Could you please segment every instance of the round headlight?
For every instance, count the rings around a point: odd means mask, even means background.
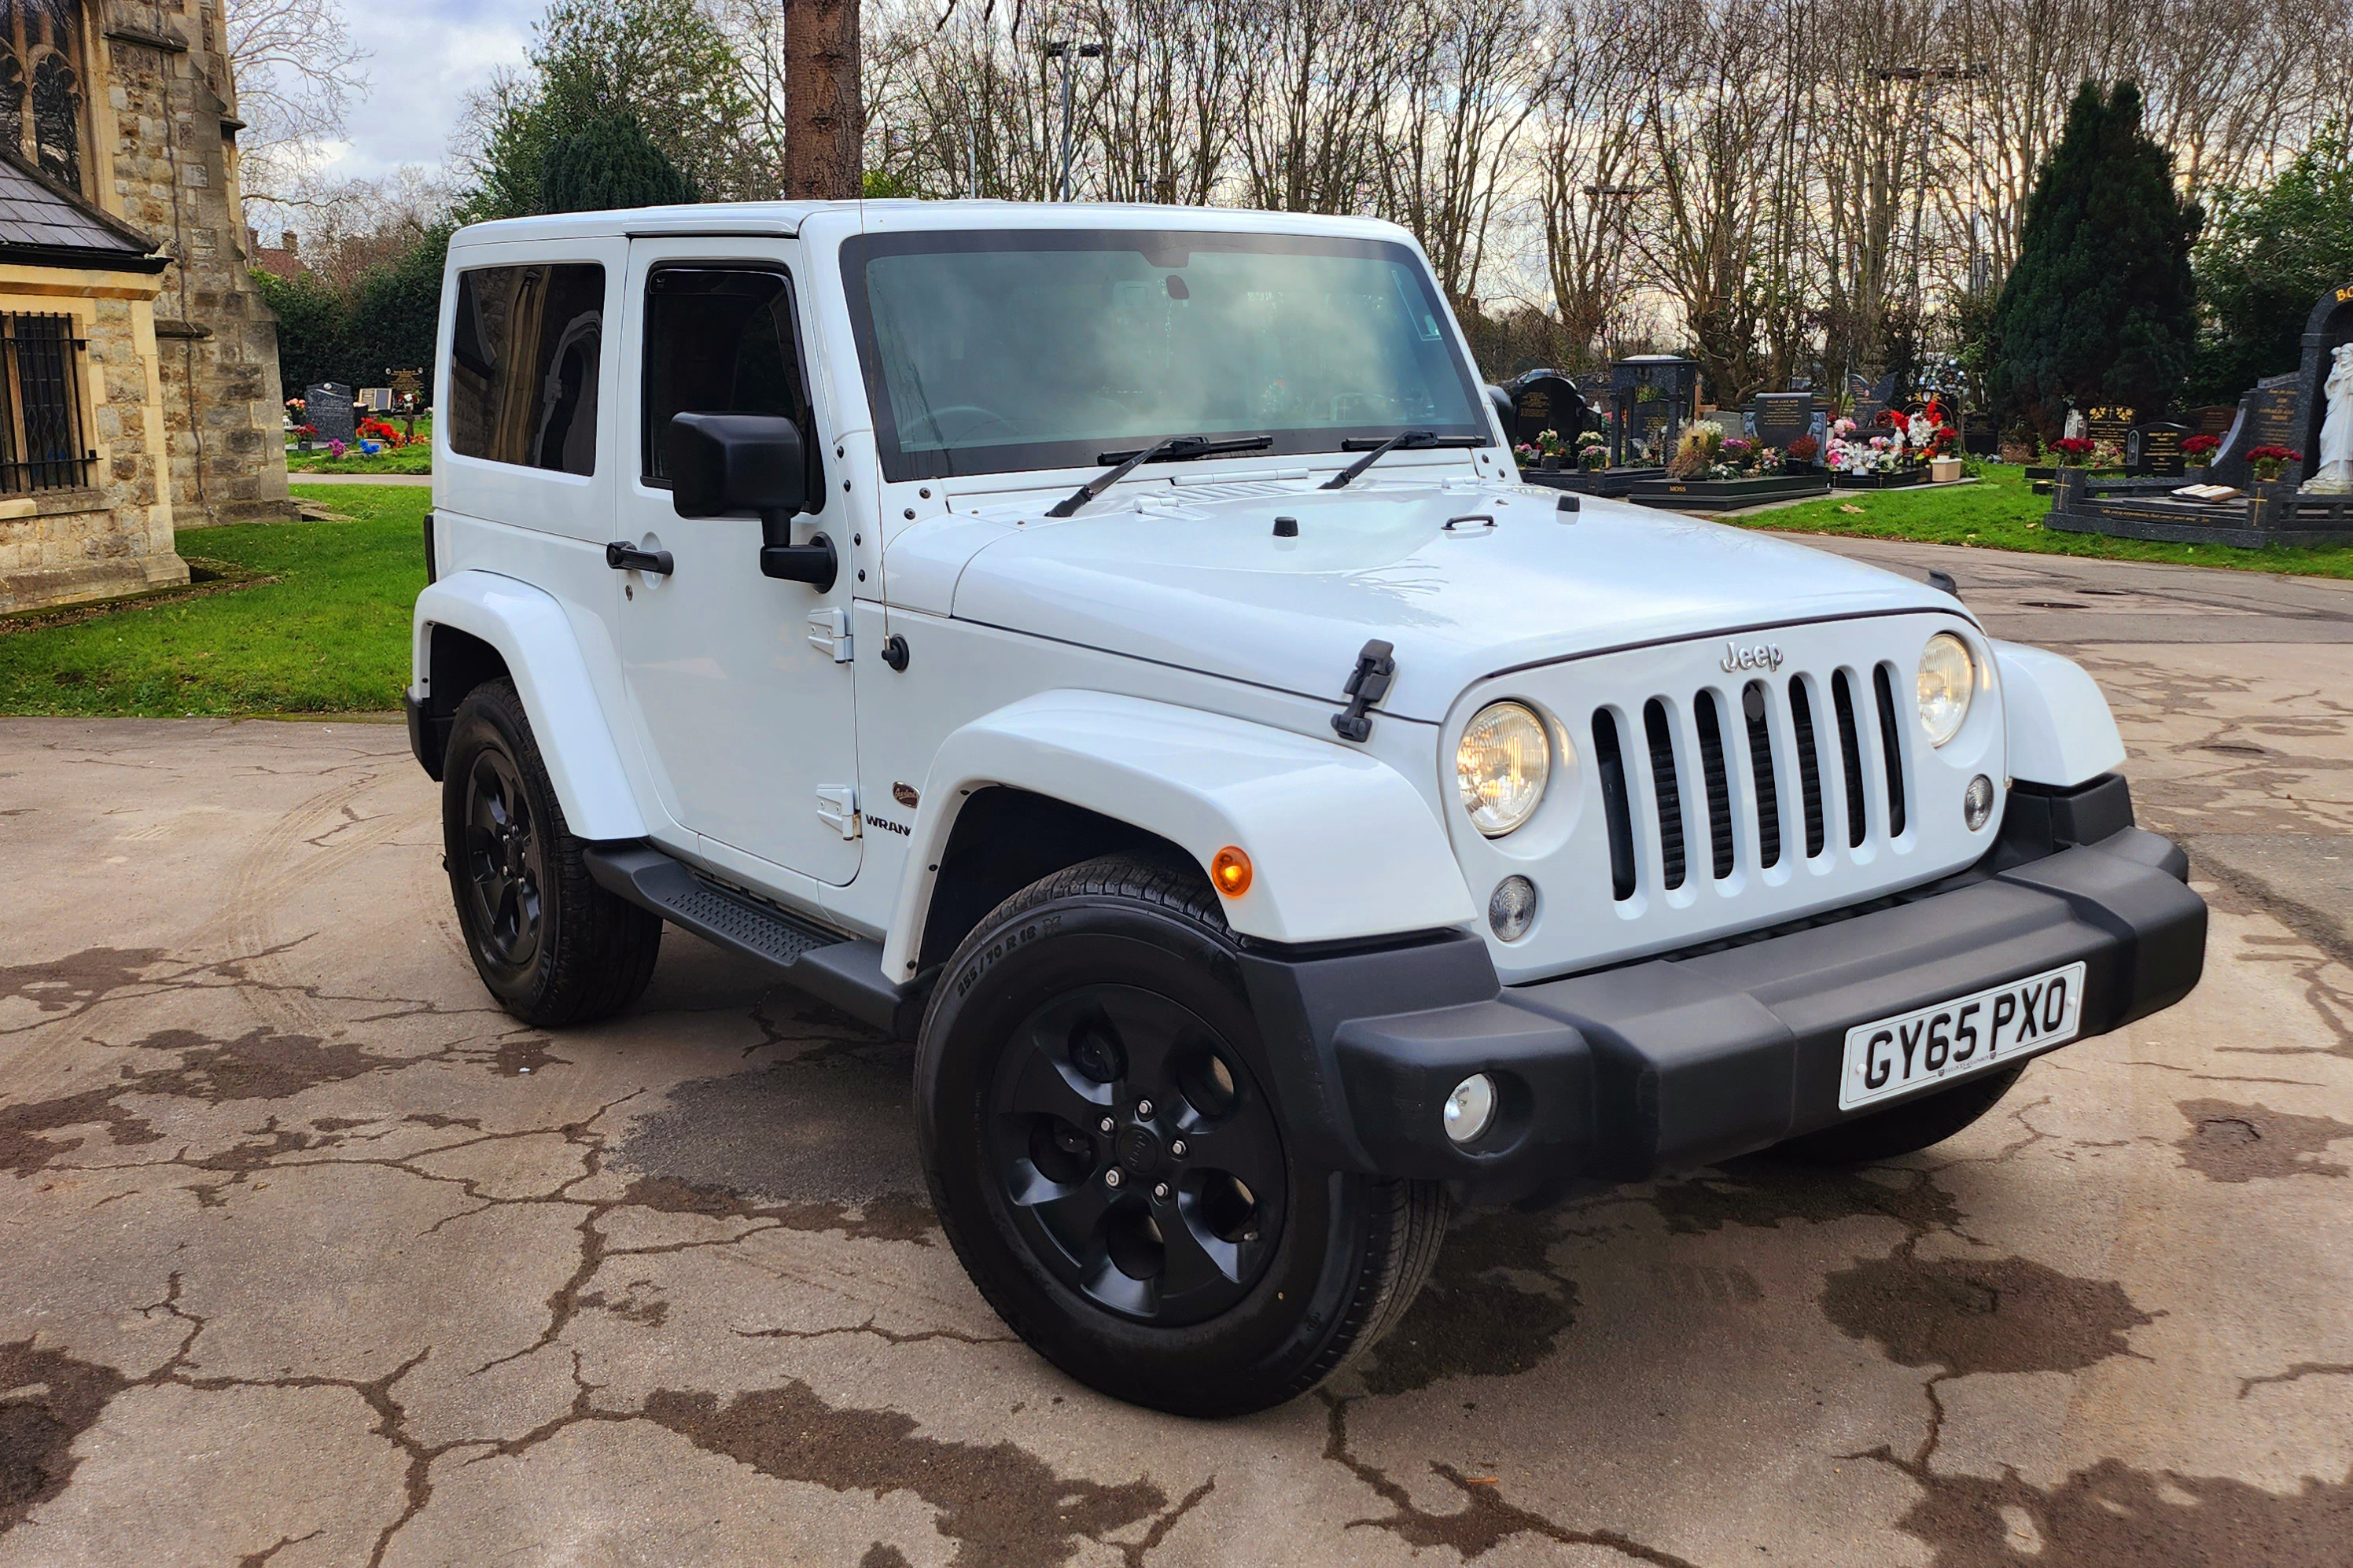
[[[1534,812],[1545,791],[1550,766],[1550,748],[1545,726],[1535,712],[1522,703],[1504,701],[1482,709],[1468,724],[1459,743],[1456,763],[1459,795],[1475,826],[1490,838],[1507,834],[1521,826]]]
[[[1965,642],[1950,632],[1941,632],[1929,638],[1921,656],[1917,675],[1917,699],[1921,719],[1932,745],[1941,747],[1957,732],[1968,712],[1975,687],[1974,661]]]

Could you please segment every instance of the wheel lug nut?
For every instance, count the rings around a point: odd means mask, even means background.
[[[1106,1170],[1104,1176],[1105,1184],[1109,1187],[1117,1188],[1123,1184],[1124,1173],[1121,1168],[1114,1166]]]
[[[1101,1119],[1098,1124],[1100,1131],[1107,1135],[1114,1132],[1116,1124],[1113,1118],[1107,1116]]]
[[[1153,1195],[1155,1200],[1166,1202],[1169,1197],[1171,1191],[1169,1184],[1165,1182],[1155,1184],[1153,1190]]]
[[[1153,1116],[1154,1109],[1152,1102],[1148,1099],[1138,1102],[1136,1109],[1136,1113],[1139,1119],[1148,1120]]]
[[[1179,1158],[1185,1157],[1187,1151],[1187,1142],[1180,1139],[1171,1142],[1170,1152],[1173,1156]]]

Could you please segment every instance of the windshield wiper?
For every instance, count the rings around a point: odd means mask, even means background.
[[[1142,463],[1155,461],[1176,461],[1262,448],[1273,444],[1270,435],[1221,438],[1189,435],[1166,437],[1145,448],[1129,453],[1100,452],[1097,460],[1115,465],[1079,488],[1073,493],[1047,510],[1047,517],[1068,518],[1109,489]]]
[[[1486,437],[1467,436],[1441,437],[1429,430],[1407,430],[1382,440],[1353,438],[1342,442],[1342,450],[1364,450],[1366,454],[1321,487],[1322,490],[1344,488],[1392,450],[1440,447],[1475,447],[1486,445]]]

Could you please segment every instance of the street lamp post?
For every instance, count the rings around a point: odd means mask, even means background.
[[[1073,90],[1072,58],[1100,59],[1107,54],[1107,46],[1099,42],[1075,43],[1068,38],[1044,41],[1040,51],[1046,59],[1061,61],[1061,128],[1056,201],[1069,202],[1072,159]]]

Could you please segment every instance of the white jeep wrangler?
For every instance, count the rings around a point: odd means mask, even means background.
[[[2176,847],[2134,826],[2118,732],[2094,684],[2065,658],[1991,640],[1953,593],[1749,532],[1523,486],[1459,330],[1410,237],[1377,222],[1228,211],[872,203],[714,205],[523,219],[465,228],[450,248],[436,392],[435,489],[407,710],[417,757],[444,788],[447,872],[483,982],[517,1018],[552,1027],[614,1015],[641,994],[666,921],[759,960],[858,1019],[915,1042],[920,1144],[942,1226],[984,1295],[1038,1352],[1098,1389],[1175,1412],[1240,1413],[1309,1389],[1398,1321],[1433,1262],[1449,1202],[1543,1202],[1580,1176],[1620,1182],[1772,1146],[1850,1162],[1924,1148],[1987,1113],[2033,1055],[2170,1005],[2200,977],[2206,919]]]

